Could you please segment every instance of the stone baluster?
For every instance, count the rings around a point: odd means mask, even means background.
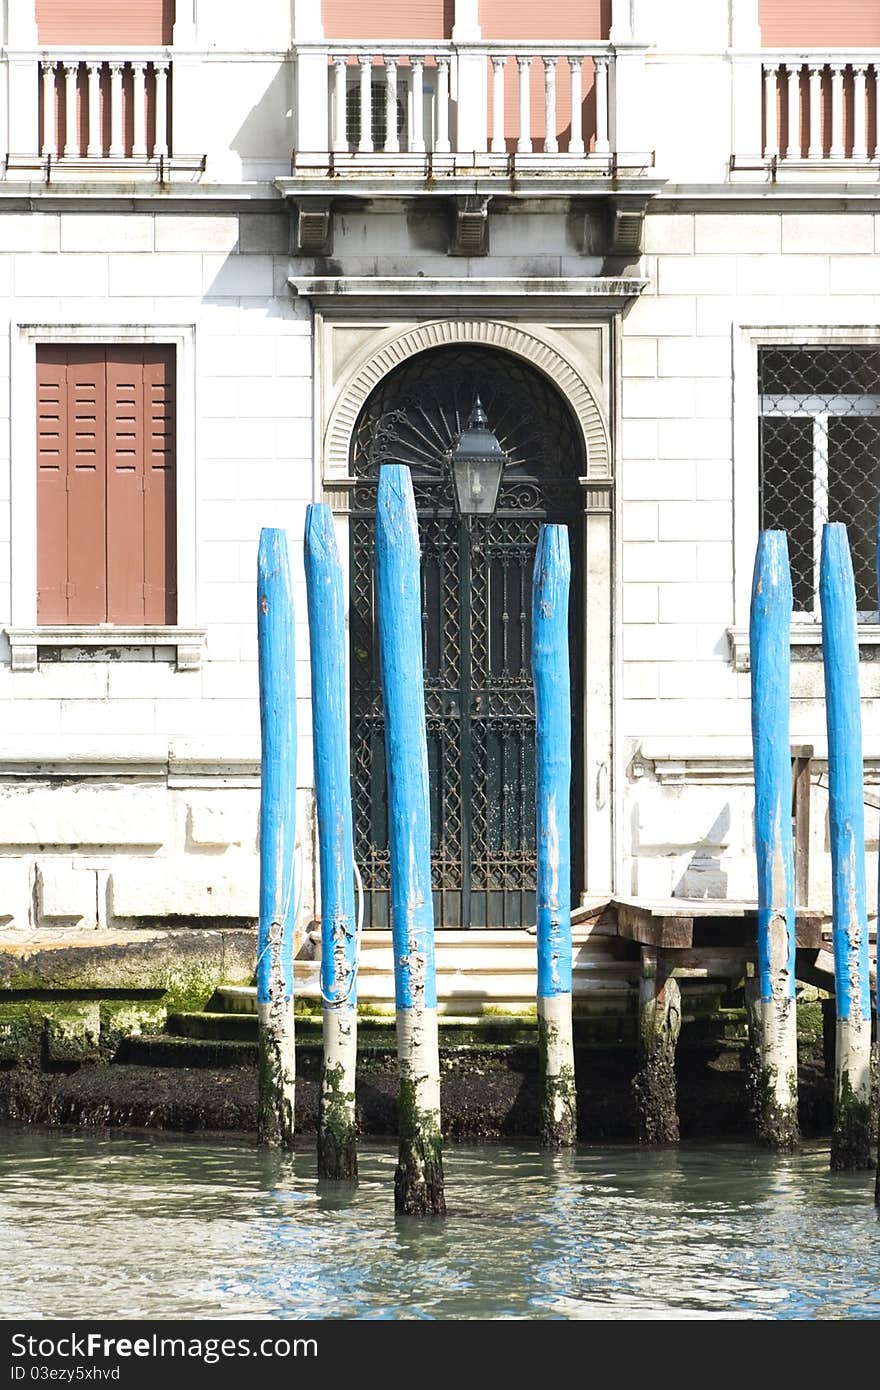
[[[347,59],[343,56],[335,56],[333,64],[333,123],[332,148],[335,153],[347,152],[348,148],[347,123]]]
[[[519,133],[517,143],[517,153],[531,153],[532,149],[530,111],[530,79],[531,57],[517,55],[519,96]]]
[[[359,153],[372,153],[374,149],[372,134],[372,55],[358,55],[358,61],[360,68],[359,88],[360,92],[360,119],[359,136],[357,148]]]
[[[424,118],[423,57],[414,55],[411,58],[412,123],[412,132],[410,140],[410,151],[416,153],[421,153],[425,152]]]
[[[493,82],[493,118],[491,148],[491,153],[504,153],[506,148],[504,124],[505,106],[505,71],[507,60],[507,55],[492,56]]]
[[[777,109],[777,68],[775,64],[764,67],[763,75],[764,83],[765,128],[764,145],[764,156],[768,158],[776,158],[779,152]]]
[[[556,57],[544,57],[544,153],[554,153],[558,151],[556,98]]]
[[[581,57],[569,56],[571,107],[571,133],[568,153],[573,154],[583,154],[585,149],[582,132],[582,61]]]
[[[450,70],[450,61],[448,57],[437,55],[437,110],[435,152],[440,153],[449,153],[451,149],[449,134],[449,122],[450,88],[449,84]]]
[[[123,77],[124,63],[118,61],[109,63],[111,77],[110,94],[111,135],[109,155],[112,159],[125,157],[123,114]]]
[[[71,158],[78,157],[80,153],[78,122],[78,93],[77,88],[78,62],[63,64],[65,103],[65,138],[62,153],[63,157]]]
[[[866,77],[867,67],[863,64],[853,65],[853,94],[854,98],[853,113],[853,140],[852,157],[854,161],[865,161],[867,157]]]
[[[155,112],[155,140],[153,150],[153,158],[165,157],[169,154],[168,131],[168,115],[167,84],[169,65],[168,61],[158,61],[153,64],[155,76],[156,91]]]
[[[829,155],[831,159],[843,159],[845,154],[844,137],[844,78],[845,64],[836,63],[831,66],[832,99],[831,104],[831,133]]]
[[[385,68],[386,86],[385,90],[386,132],[385,149],[386,153],[398,153],[400,148],[398,129],[398,66],[396,57],[385,57]]]
[[[821,122],[822,106],[822,77],[824,65],[810,64],[809,69],[809,141],[807,155],[808,159],[815,160],[821,160],[823,154]]]
[[[88,158],[100,158],[103,153],[103,146],[100,111],[100,82],[102,63],[88,62],[86,70],[87,76],[88,110],[88,133],[87,154]]]
[[[52,61],[45,61],[41,64],[43,104],[42,154],[55,158],[57,151],[56,80],[56,64]]]
[[[146,63],[142,61],[132,62],[133,76],[133,135],[132,156],[136,158],[145,159],[147,154],[146,133]]]
[[[800,64],[794,63],[787,66],[787,115],[788,127],[786,157],[796,159],[801,157],[802,142],[801,135],[800,71]]]
[[[610,154],[609,128],[609,102],[608,59],[598,55],[594,60],[595,70],[596,123],[596,136],[595,153],[605,155]]]

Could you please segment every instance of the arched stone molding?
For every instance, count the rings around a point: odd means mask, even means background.
[[[388,340],[363,359],[342,388],[330,414],[324,439],[324,493],[331,493],[348,477],[351,439],[358,416],[371,392],[386,375],[410,357],[437,347],[459,344],[478,344],[509,352],[523,359],[547,376],[568,402],[579,425],[586,458],[586,478],[610,481],[612,472],[611,449],[607,425],[597,403],[598,388],[592,385],[585,370],[576,368],[555,346],[519,325],[488,319],[445,319],[422,323]]]

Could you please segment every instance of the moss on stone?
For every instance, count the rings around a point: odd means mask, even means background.
[[[442,1157],[442,1139],[436,1114],[418,1108],[416,1084],[403,1067],[400,1078],[398,1100],[399,1143],[398,1164],[395,1174],[395,1213],[399,1215],[446,1215],[446,1209]]]
[[[857,1171],[869,1169],[874,1166],[872,1151],[872,1108],[870,1102],[859,1100],[853,1091],[848,1073],[844,1072],[841,1077],[839,1090],[835,1100],[831,1143],[830,1166],[833,1171]]]
[[[345,1088],[345,1069],[341,1064],[323,1067],[319,1104],[317,1146],[317,1168],[319,1177],[347,1181],[356,1181],[358,1175],[354,1092]]]

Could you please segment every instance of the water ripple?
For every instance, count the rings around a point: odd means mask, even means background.
[[[243,1141],[49,1130],[10,1126],[0,1131],[0,1220],[5,1254],[0,1314],[5,1317],[465,1318],[638,1319],[678,1318],[825,1319],[880,1317],[880,1228],[873,1202],[873,1174],[830,1174],[827,1148],[813,1145],[785,1158],[736,1144],[651,1151],[628,1147],[581,1147],[574,1153],[547,1157],[528,1144],[447,1145],[445,1160],[449,1216],[444,1220],[394,1219],[392,1146],[373,1142],[361,1146],[361,1182],[355,1189],[318,1181],[309,1139],[292,1156],[266,1153]]]

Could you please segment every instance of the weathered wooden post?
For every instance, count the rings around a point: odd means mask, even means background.
[[[795,996],[795,870],[791,812],[792,780],[789,724],[790,686],[790,631],[792,595],[786,532],[768,529],[759,535],[753,575],[750,622],[751,712],[755,790],[755,833],[758,890],[757,949],[758,974],[753,997],[748,999],[752,1055],[751,1076],[753,1119],[757,1141],[777,1149],[793,1148],[799,1140],[797,1105],[797,1022]]]
[[[861,1169],[873,1166],[870,1151],[870,1072],[871,1028],[865,869],[862,746],[859,689],[859,661],[853,572],[845,524],[831,522],[823,526],[820,568],[820,591],[828,753],[830,841],[832,866],[832,897],[836,1011],[835,1098],[831,1153],[831,1169]]]
[[[680,1137],[675,1069],[675,1053],[681,1027],[681,990],[672,973],[674,953],[663,947],[642,944],[639,992],[639,1013],[638,1068],[633,1081],[633,1093],[636,1105],[637,1134],[640,1144],[653,1145],[677,1143]]]
[[[568,621],[571,570],[567,526],[543,525],[540,530],[533,572],[532,626],[532,667],[536,708],[537,946],[537,1006],[541,1086],[540,1140],[543,1147],[557,1149],[574,1144],[576,1136],[576,1095],[572,1025],[572,965],[570,851],[571,714]]]
[[[357,1176],[355,1085],[357,1038],[357,949],[354,892],[353,836],[350,780],[343,582],[331,508],[321,503],[307,507],[304,554],[309,624],[315,787],[319,842],[321,898],[321,985],[323,1001],[323,1060],[318,1117],[317,1160],[319,1177],[354,1180]]]
[[[258,1142],[292,1148],[294,1132],[295,1071],[293,985],[295,797],[296,777],[296,720],[293,601],[286,531],[276,528],[262,528],[258,556],[258,655],[261,734],[260,877],[257,977],[259,1073],[258,1090]]]
[[[381,678],[384,706],[390,861],[390,905],[394,960],[399,1072],[399,1159],[395,1177],[395,1211],[399,1214],[445,1214],[440,1117],[439,1054],[431,874],[429,792],[422,656],[419,543],[411,477],[406,465],[383,465],[379,471],[376,529],[376,576]]]

